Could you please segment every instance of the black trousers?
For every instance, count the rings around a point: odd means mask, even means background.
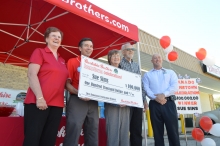
[[[131,122],[130,120],[130,146],[142,146],[142,118],[143,110],[142,108],[132,107],[130,109]]]
[[[24,139],[23,146],[54,146],[56,141],[56,137],[57,135],[60,122],[62,115],[63,108],[60,107],[50,106],[45,110],[39,110],[36,106],[36,104],[25,104],[24,109],[24,133],[25,137]]]
[[[169,100],[165,103],[167,104],[162,105],[157,102],[153,100],[151,100],[149,104],[150,114],[151,121],[154,134],[155,146],[165,146],[164,141],[164,137],[163,139],[164,133],[164,124],[165,124],[168,136],[169,144],[171,146],[180,146],[179,136],[178,127],[178,120],[176,106],[174,101]]]

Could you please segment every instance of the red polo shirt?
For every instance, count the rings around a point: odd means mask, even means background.
[[[65,64],[65,60],[58,54],[58,60],[56,60],[53,54],[48,47],[44,48],[39,48],[35,49],[30,59],[30,63],[39,64],[40,68],[38,73],[38,77],[43,95],[44,99],[45,99],[48,106],[53,106],[64,107],[64,91],[65,83],[68,77],[68,71]],[[29,88],[27,92],[26,98],[24,102],[25,104],[36,103],[36,97],[30,87]]]
[[[78,90],[79,82],[79,78],[80,74],[79,69],[81,61],[81,56],[77,56],[79,57],[69,59],[67,65],[67,66],[69,73],[69,79],[71,79],[72,86]]]

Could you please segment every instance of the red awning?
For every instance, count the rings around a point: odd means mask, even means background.
[[[23,66],[27,66],[31,54],[35,48],[45,47],[45,44],[43,34],[47,27],[53,26],[58,28],[64,32],[64,38],[61,46],[58,51],[66,61],[70,58],[79,55],[78,44],[81,38],[86,37],[92,38],[94,43],[94,50],[91,58],[98,58],[107,54],[110,49],[120,49],[121,45],[126,42],[134,43],[138,41],[138,28],[135,26],[111,14],[89,2],[84,0],[44,0],[46,1],[38,0],[8,0],[1,2],[0,8],[0,36],[1,40],[0,55],[0,62]]]

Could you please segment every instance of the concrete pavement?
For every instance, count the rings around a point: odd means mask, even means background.
[[[200,142],[196,142],[191,136],[192,135],[187,135],[187,141],[186,143],[185,136],[186,135],[180,135],[180,142],[181,146],[201,146],[201,143]],[[220,139],[219,137],[211,136],[205,136],[205,138],[211,138],[216,142],[216,146],[220,146]],[[154,146],[154,139],[152,138],[148,138],[147,140],[147,144],[146,146]],[[164,136],[165,146],[169,146],[169,144],[167,136]],[[145,146],[144,140],[143,141],[143,146]]]
[[[193,138],[192,139],[191,132],[193,128],[186,128],[186,138],[184,134],[180,134],[180,142],[181,146],[201,146],[201,143],[200,142],[196,142]],[[218,137],[210,135],[205,135],[205,138],[209,138],[213,139],[216,143],[216,146],[220,146],[220,137]],[[143,138],[143,146],[149,146],[154,146],[154,138],[152,137],[147,137],[147,145],[145,145],[145,144],[144,140],[145,141]],[[166,131],[164,135],[165,146],[169,146],[168,138],[166,134]],[[187,136],[187,141],[186,139]]]

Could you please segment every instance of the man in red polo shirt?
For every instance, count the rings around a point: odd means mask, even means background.
[[[66,117],[67,115],[66,131],[66,135],[64,139],[64,146],[78,146],[78,142],[81,131],[82,126],[83,124],[84,132],[84,137],[85,145],[88,146],[98,146],[98,124],[99,120],[98,113],[98,102],[96,101],[91,100],[88,98],[81,98],[77,96],[78,92],[79,81],[80,69],[81,56],[79,56],[75,58],[72,58],[68,61],[67,66],[69,73],[69,78],[67,81],[66,86],[71,95],[68,102],[67,103],[67,110]],[[84,38],[79,42],[78,46],[82,56],[83,55],[88,57],[92,54],[93,50],[93,43],[91,39],[89,38]]]

